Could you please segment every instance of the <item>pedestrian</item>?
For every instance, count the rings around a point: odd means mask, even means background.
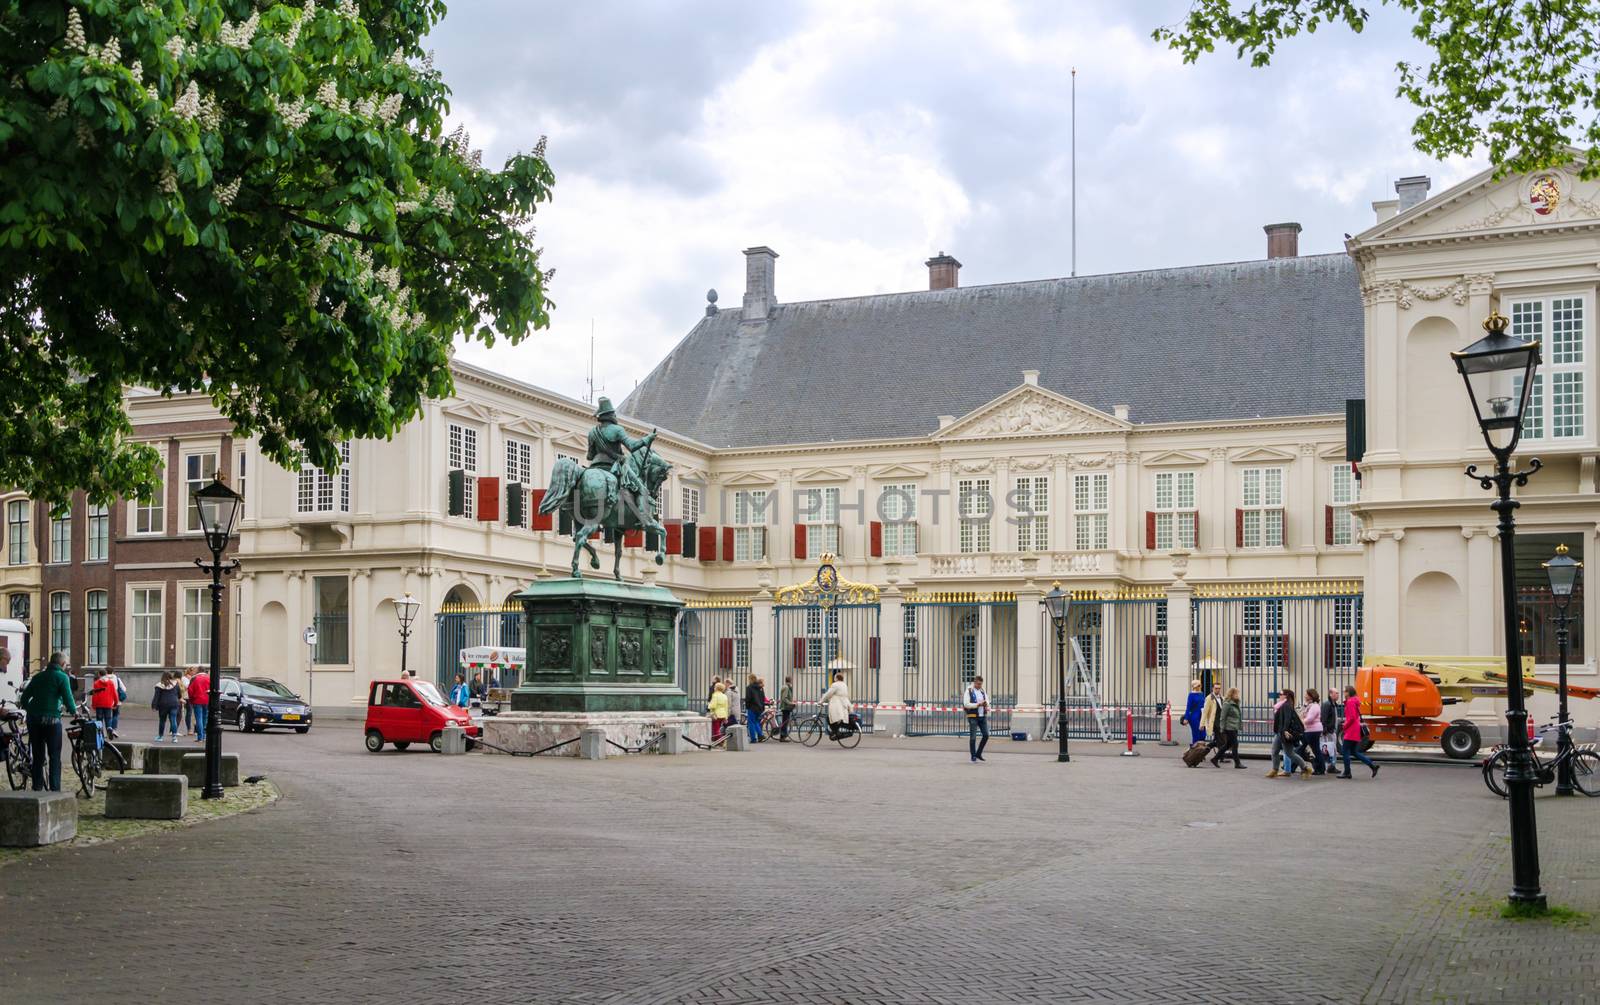
[[[111,725],[116,705],[116,685],[108,668],[101,668],[97,673],[90,692],[90,703],[97,721],[111,738],[115,735]]]
[[[470,696],[481,701],[486,698],[485,686],[483,680],[481,672],[474,674],[470,686]]]
[[[779,742],[789,742],[788,735],[790,724],[796,708],[793,680],[792,676],[785,676],[784,684],[780,691],[780,727]]]
[[[209,672],[202,668],[197,667],[188,684],[189,703],[193,709],[193,717],[196,739],[204,740],[208,730],[214,725],[211,721],[209,713],[209,695],[210,679]]]
[[[975,676],[972,683],[966,690],[963,701],[969,732],[969,752],[972,764],[985,760],[983,753],[989,739],[989,730],[987,724],[988,698],[983,686],[985,680],[980,676]]]
[[[194,736],[193,713],[193,707],[189,699],[189,686],[198,668],[186,665],[178,681],[182,709],[184,734],[188,736]]]
[[[1277,728],[1278,717],[1285,700],[1283,695],[1280,691],[1272,710],[1270,717],[1273,724],[1273,739],[1269,755],[1269,767],[1268,778],[1278,778],[1282,773],[1280,769],[1283,738]]]
[[[76,710],[70,680],[63,667],[63,654],[53,651],[46,669],[32,675],[19,697],[19,703],[25,711],[31,747],[31,782],[33,791],[61,792],[62,713],[70,717]],[[48,786],[45,770],[48,761]]]
[[[116,738],[120,725],[120,713],[121,705],[128,700],[128,693],[124,684],[114,671],[107,671],[115,687],[116,703],[113,708],[109,726],[111,737]]]
[[[1324,761],[1330,775],[1337,758],[1340,721],[1343,707],[1337,696],[1337,688],[1331,688],[1321,702],[1320,710],[1323,732],[1321,742]]]
[[[450,705],[466,708],[470,705],[471,695],[464,674],[457,672],[454,677],[454,683],[450,692]]]
[[[177,743],[182,700],[179,690],[179,673],[169,670],[163,672],[160,679],[155,686],[151,706],[158,714],[158,732],[154,742],[160,743],[170,727],[170,742]]]
[[[1220,683],[1213,683],[1211,693],[1207,697],[1201,715],[1201,729],[1208,738],[1207,750],[1217,749],[1221,744],[1220,727],[1217,720],[1223,700],[1223,691]]]
[[[1352,756],[1368,766],[1371,772],[1371,777],[1375,778],[1380,768],[1360,748],[1363,741],[1360,711],[1360,701],[1354,686],[1347,685],[1344,691],[1345,697],[1342,728],[1342,740],[1343,772],[1339,777],[1343,779],[1351,779],[1350,760]]]
[[[1206,697],[1202,691],[1202,685],[1200,679],[1193,679],[1191,683],[1185,711],[1179,722],[1189,726],[1191,733],[1191,746],[1206,740],[1207,733],[1202,721]]]
[[[761,726],[761,719],[767,701],[763,684],[755,673],[749,673],[744,694],[744,702],[746,710],[746,721],[748,733],[751,742],[762,742],[764,738]]]
[[[716,690],[717,686],[721,681],[720,676],[713,676],[707,692],[707,702],[709,703]]]
[[[708,702],[708,713],[711,718],[711,739],[713,743],[720,741],[725,728],[728,716],[728,702],[725,686],[719,678],[714,682]]]
[[[1305,694],[1306,700],[1300,714],[1304,725],[1303,751],[1312,761],[1312,775],[1325,776],[1327,764],[1322,755],[1321,740],[1324,728],[1321,712],[1322,704],[1319,692],[1314,688],[1307,687]]]
[[[851,712],[851,700],[843,671],[836,671],[831,684],[822,695],[820,701],[825,707],[831,738],[836,738],[841,728],[849,727]]]
[[[1305,727],[1295,703],[1296,697],[1292,689],[1284,689],[1281,693],[1281,700],[1275,712],[1274,725],[1275,736],[1282,741],[1279,745],[1283,761],[1283,774],[1293,778],[1296,772],[1310,776],[1311,767],[1300,755],[1299,751],[1304,739]],[[1274,775],[1278,766],[1275,762]]]
[[[1229,688],[1219,706],[1217,714],[1217,730],[1222,739],[1212,760],[1213,766],[1220,768],[1222,762],[1231,752],[1234,760],[1234,767],[1239,770],[1244,768],[1240,759],[1238,735],[1242,727],[1242,714],[1238,688]]]

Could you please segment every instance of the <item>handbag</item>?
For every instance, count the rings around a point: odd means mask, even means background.
[[[118,701],[126,701],[128,696],[126,689],[119,677],[114,677],[116,684],[116,690]]]

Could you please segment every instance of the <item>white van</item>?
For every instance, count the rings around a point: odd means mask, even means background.
[[[20,621],[9,619],[0,619],[0,646],[10,654],[9,661],[0,675],[0,700],[16,704],[23,685],[23,672],[28,632],[27,627]]]

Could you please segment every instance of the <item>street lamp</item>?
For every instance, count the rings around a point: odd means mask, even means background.
[[[419,601],[414,598],[408,592],[394,602],[395,610],[400,626],[400,636],[402,644],[402,657],[401,674],[403,678],[406,674],[408,640],[411,633],[411,626],[420,605]]]
[[[1555,557],[1543,564],[1548,577],[1556,613],[1557,639],[1559,656],[1558,769],[1556,795],[1574,795],[1574,775],[1572,763],[1567,757],[1572,744],[1568,712],[1567,674],[1569,641],[1569,608],[1582,568],[1582,563],[1569,557],[1567,545],[1561,544],[1557,548]]]
[[[1058,736],[1058,762],[1069,762],[1068,729],[1066,714],[1066,657],[1065,653],[1067,617],[1070,606],[1070,596],[1062,590],[1060,582],[1055,581],[1049,593],[1040,601],[1048,612],[1055,632],[1058,686],[1057,714]]]
[[[243,498],[228,487],[219,472],[211,483],[191,493],[212,559],[209,565],[202,559],[194,559],[200,570],[211,573],[211,597],[209,699],[206,711],[206,774],[202,799],[222,799],[220,723],[218,716],[221,662],[220,627],[223,588],[222,577],[238,568],[237,560],[223,563],[222,556],[227,547],[242,506]]]
[[[1529,477],[1541,468],[1540,460],[1531,458],[1527,471],[1513,471],[1509,460],[1518,443],[1541,355],[1538,340],[1525,341],[1507,334],[1508,319],[1495,311],[1482,323],[1487,336],[1451,356],[1467,387],[1482,435],[1496,462],[1493,475],[1480,475],[1477,464],[1469,466],[1466,473],[1485,489],[1497,489],[1498,497],[1490,506],[1498,515],[1507,684],[1508,755],[1505,776],[1509,794],[1513,876],[1510,903],[1543,910],[1546,902],[1540,887],[1540,872],[1533,790],[1537,772],[1528,736],[1518,626],[1513,514],[1519,503],[1511,497],[1512,485],[1525,486]]]

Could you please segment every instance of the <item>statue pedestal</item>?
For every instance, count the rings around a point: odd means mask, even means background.
[[[703,745],[710,743],[710,720],[705,716],[686,711],[670,712],[563,713],[513,712],[484,718],[481,722],[484,741],[506,751],[532,753],[581,737],[585,729],[598,727],[604,729],[606,738],[628,749],[639,747],[664,727],[675,726],[680,736],[690,738]],[[550,752],[550,756],[579,757],[581,743],[573,742]],[[682,749],[662,749],[658,746],[657,753],[682,753]],[[609,747],[608,756],[621,755],[624,751]],[[497,753],[492,747],[485,749],[490,753]]]

